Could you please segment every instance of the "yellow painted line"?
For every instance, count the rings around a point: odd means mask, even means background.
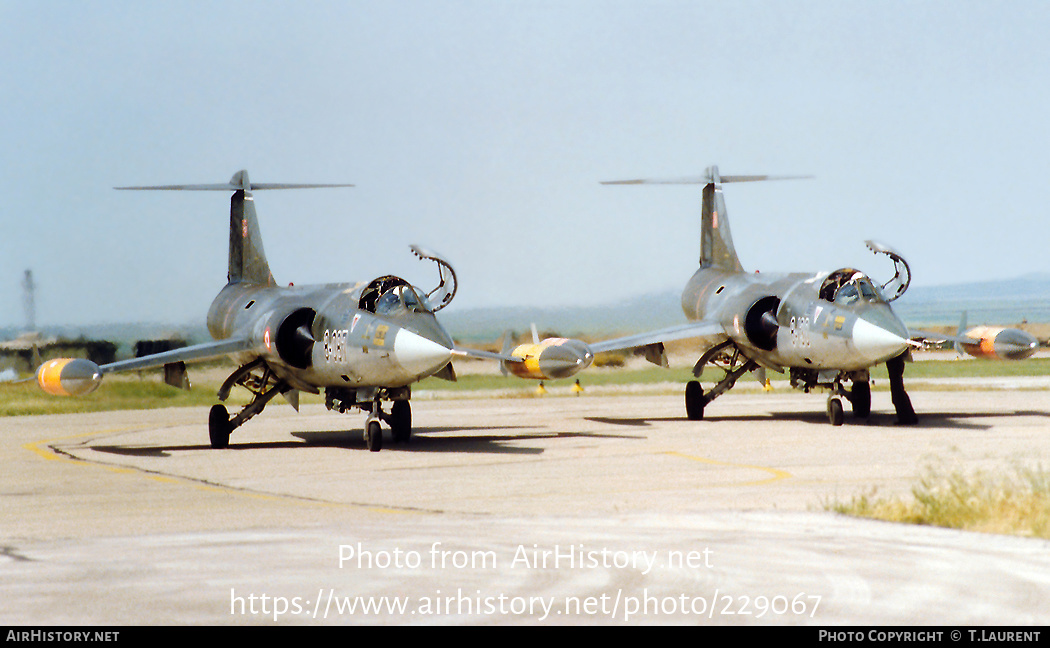
[[[711,465],[749,469],[763,471],[773,475],[772,478],[738,484],[745,486],[763,485],[786,479],[793,478],[792,474],[786,471],[770,467],[719,461],[717,460],[689,455],[674,451],[669,451],[664,454]]]
[[[96,436],[121,432],[137,429],[138,428],[120,428],[105,430],[101,430],[62,438],[44,440],[23,444],[23,449],[29,450],[44,460],[55,461],[62,461],[72,463],[89,463],[84,461],[59,454],[55,451],[49,448],[44,448],[38,447],[44,444],[48,444],[80,438]]]
[[[66,437],[44,440],[23,444],[23,448],[32,452],[42,459],[49,461],[58,461],[78,465],[88,465],[100,468],[117,474],[140,475],[149,479],[163,483],[180,484],[187,483],[184,479],[152,474],[137,469],[120,466],[116,466],[76,458],[63,454],[52,448],[43,448],[39,446],[81,438],[99,436],[139,429],[134,427],[103,430]]]
[[[410,515],[415,515],[428,514],[424,511],[418,511],[403,509],[402,510],[376,507],[365,507],[365,510],[376,513]]]
[[[170,476],[154,474],[140,469],[117,466],[67,456],[53,449],[42,446],[80,438],[98,436],[142,429],[137,427],[130,427],[96,431],[72,436],[26,443],[22,447],[44,460],[65,462],[76,465],[97,467],[118,474],[136,475],[164,484],[191,486],[201,491],[236,495],[242,497],[271,501],[285,502],[290,501],[330,507],[350,506],[359,507],[370,512],[390,514],[423,514],[427,512],[404,509],[393,509],[322,501],[285,495],[273,495],[208,484],[192,478]]]

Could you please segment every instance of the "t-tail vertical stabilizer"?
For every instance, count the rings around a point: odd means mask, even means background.
[[[701,216],[701,243],[700,266],[716,268],[730,272],[743,272],[743,268],[734,248],[721,186],[722,180],[719,175],[717,167],[713,166],[708,168],[702,193]]]
[[[241,170],[234,174],[227,184],[205,184],[117,187],[118,190],[175,190],[198,191],[232,191],[230,216],[229,259],[229,282],[266,286],[276,285],[266,259],[260,230],[251,191],[271,189],[284,189],[353,187],[353,184],[319,184],[251,183],[247,171]]]
[[[605,182],[601,184],[621,185],[659,184],[664,185],[676,184],[703,185],[701,209],[701,243],[700,266],[716,268],[730,272],[744,272],[734,247],[721,188],[722,183],[805,178],[810,176],[775,176],[763,175],[743,176],[739,175],[729,176],[721,176],[716,166],[710,166],[702,176],[662,180],[644,179]]]
[[[229,282],[266,286],[275,286],[276,284],[266,258],[250,185],[246,171],[242,170],[233,176],[229,184],[242,187],[234,192],[231,198],[229,253]]]

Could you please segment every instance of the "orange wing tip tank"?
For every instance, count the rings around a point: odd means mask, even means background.
[[[962,347],[969,355],[980,358],[1011,360],[1022,360],[1031,357],[1038,349],[1038,339],[1023,330],[982,326],[967,331],[966,335],[978,341],[977,344],[961,343]]]
[[[99,366],[90,360],[79,358],[66,358],[46,361],[37,371],[37,382],[41,389],[50,394],[61,396],[80,396],[88,394],[96,390],[101,383],[103,375]]]

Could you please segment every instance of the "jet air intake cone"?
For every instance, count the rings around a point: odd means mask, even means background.
[[[312,363],[312,353],[315,340],[311,332],[312,325],[316,314],[313,309],[303,308],[293,312],[282,322],[277,331],[276,344],[278,354],[282,360],[293,367],[301,369],[309,368]]]

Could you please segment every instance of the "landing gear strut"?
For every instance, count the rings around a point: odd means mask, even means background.
[[[262,411],[268,402],[277,395],[288,391],[292,388],[282,380],[277,378],[261,358],[237,369],[223,384],[219,391],[220,400],[225,401],[234,385],[241,385],[253,394],[252,401],[231,419],[225,406],[216,403],[209,412],[209,438],[212,447],[218,449],[228,448],[229,438],[234,430]],[[261,374],[254,373],[256,369],[261,369]]]
[[[687,383],[685,392],[686,412],[689,420],[703,420],[705,406],[719,396],[733,387],[739,378],[745,374],[758,368],[757,363],[745,357],[736,350],[730,355],[724,352],[730,343],[724,343],[705,354],[696,364],[693,371],[695,376],[699,376],[705,366],[709,361],[721,367],[725,372],[724,378],[705,394],[699,382],[694,380]]]

